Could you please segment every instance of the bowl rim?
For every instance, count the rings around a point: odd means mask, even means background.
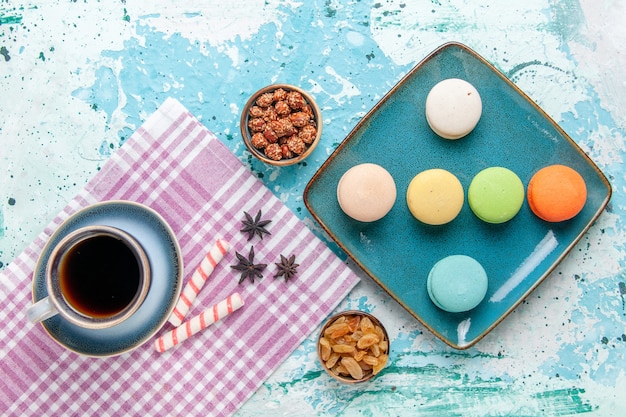
[[[293,85],[281,83],[267,85],[252,94],[246,102],[242,110],[240,120],[240,132],[247,149],[254,156],[265,163],[276,166],[286,166],[295,164],[302,161],[310,155],[316,147],[320,140],[322,133],[322,114],[320,109],[312,95],[301,88]],[[248,128],[249,110],[258,97],[262,94],[279,89],[280,87],[288,91],[296,91],[303,95],[308,104],[310,105],[315,118],[317,132],[314,140],[303,153],[295,157],[276,161],[269,158],[251,144],[251,133]]]
[[[388,356],[391,349],[391,342],[387,330],[381,321],[371,313],[360,310],[344,310],[346,311],[339,312],[328,317],[321,328],[316,339],[316,345],[317,357],[324,371],[332,377],[332,378],[344,383],[353,384],[361,383],[373,379],[376,375],[372,372],[367,375],[363,378],[358,380],[353,379],[351,376],[346,377],[334,374],[325,364],[321,356],[321,347],[320,340],[323,336],[324,330],[339,318],[343,316],[356,315],[367,316],[376,325],[380,326],[383,332],[384,336],[388,343],[387,354]]]

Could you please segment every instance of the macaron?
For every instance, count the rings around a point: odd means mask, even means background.
[[[370,163],[363,163],[352,167],[343,174],[337,185],[337,197],[339,205],[345,214],[356,220],[363,222],[371,222],[379,220],[387,214],[393,206],[397,195],[396,186],[392,176],[387,170],[378,164]]]
[[[468,189],[468,202],[471,209],[478,218],[488,223],[498,224],[506,222],[510,220],[518,213],[522,206],[524,199],[524,185],[518,176],[512,171],[506,168],[500,167],[490,167],[479,172],[472,180]]]
[[[445,139],[458,139],[467,135],[475,128],[482,114],[482,100],[476,88],[470,83],[464,80],[456,78],[449,78],[439,82],[432,88],[427,96],[425,105],[427,122],[434,132]]]
[[[586,182],[578,172],[570,167],[562,165],[551,165],[541,169],[533,175],[528,185],[527,196],[530,209],[538,217],[549,222],[561,222],[575,217],[584,207],[587,196]]]
[[[406,197],[408,208],[412,215],[418,220],[426,224],[433,225],[442,225],[451,222],[460,212],[462,208],[464,200],[464,191],[461,183],[455,175],[443,169],[437,168],[423,171],[416,175],[411,181],[408,187]]]
[[[433,303],[442,310],[453,313],[465,312],[475,308],[484,298],[487,292],[488,284],[488,277],[482,265],[472,257],[465,255],[452,255],[439,260],[430,271],[427,280],[427,291]]]

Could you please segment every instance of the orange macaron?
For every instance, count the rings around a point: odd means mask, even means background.
[[[527,188],[527,201],[533,213],[540,218],[549,222],[561,222],[575,217],[584,207],[587,196],[587,191],[585,181],[577,171],[567,166],[561,165],[551,165],[541,169],[532,176]]]

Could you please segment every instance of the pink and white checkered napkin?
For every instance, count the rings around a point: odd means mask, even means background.
[[[228,416],[233,414],[339,303],[358,282],[357,276],[338,258],[215,137],[176,100],[168,99],[105,164],[102,169],[22,254],[8,266],[0,277],[0,296],[3,306],[0,355],[0,409],[8,415],[138,415],[142,416],[175,415]],[[70,352],[53,342],[41,326],[28,324],[24,312],[31,299],[31,277],[38,255],[48,238],[63,220],[82,207],[100,201],[115,199],[132,200],[151,207],[163,215],[177,235],[186,267],[185,282],[218,236],[231,242],[232,249],[215,269],[190,311],[190,317],[238,291],[246,302],[244,307],[166,353],[156,353],[151,340],[130,353],[110,358],[89,358]],[[239,275],[229,266],[236,263],[234,251],[247,255],[250,245],[255,248],[257,262],[269,264],[262,279],[238,284]],[[240,232],[244,210],[253,215],[260,209],[272,222],[268,227],[272,235],[247,241],[247,236]],[[272,278],[281,254],[297,256],[299,274],[289,282]],[[157,337],[173,327],[167,323]]]

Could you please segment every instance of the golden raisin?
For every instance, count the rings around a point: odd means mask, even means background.
[[[334,367],[337,362],[341,356],[341,355],[335,352],[331,352],[333,353],[330,353],[325,363],[325,365],[329,368],[330,368]]]
[[[388,356],[386,355],[380,355],[382,356],[378,357],[378,361],[376,365],[373,366],[373,371],[374,375],[378,374],[384,367],[386,365],[388,358]]]
[[[331,347],[334,352],[341,353],[349,353],[351,354],[356,351],[355,347],[350,345],[342,344],[336,344],[331,346]]]
[[[375,344],[377,344],[380,342],[380,338],[375,334],[367,333],[369,334],[366,334],[358,340],[357,344],[358,348],[363,349],[368,348]]]
[[[336,339],[346,334],[350,331],[349,325],[347,323],[343,322],[341,323],[337,323],[332,325],[327,328],[326,329],[324,333],[325,335],[329,335],[332,339]]]
[[[340,317],[326,327],[320,340],[320,353],[322,361],[329,370],[338,375],[349,375],[354,379],[360,379],[379,372],[383,369],[387,362],[388,358],[387,352],[389,344],[381,327],[373,323],[368,317],[356,314],[354,315],[345,315]]]
[[[327,361],[329,358],[331,354],[331,349],[330,344],[327,339],[323,338],[320,341],[320,346],[321,344],[320,351],[322,360]]]
[[[361,329],[364,333],[375,332],[375,328],[373,323],[372,322],[369,318],[370,317],[363,317],[361,321]]]
[[[341,361],[341,365],[348,371],[352,378],[359,380],[363,378],[363,371],[358,363],[354,358],[350,357],[343,357]]]

